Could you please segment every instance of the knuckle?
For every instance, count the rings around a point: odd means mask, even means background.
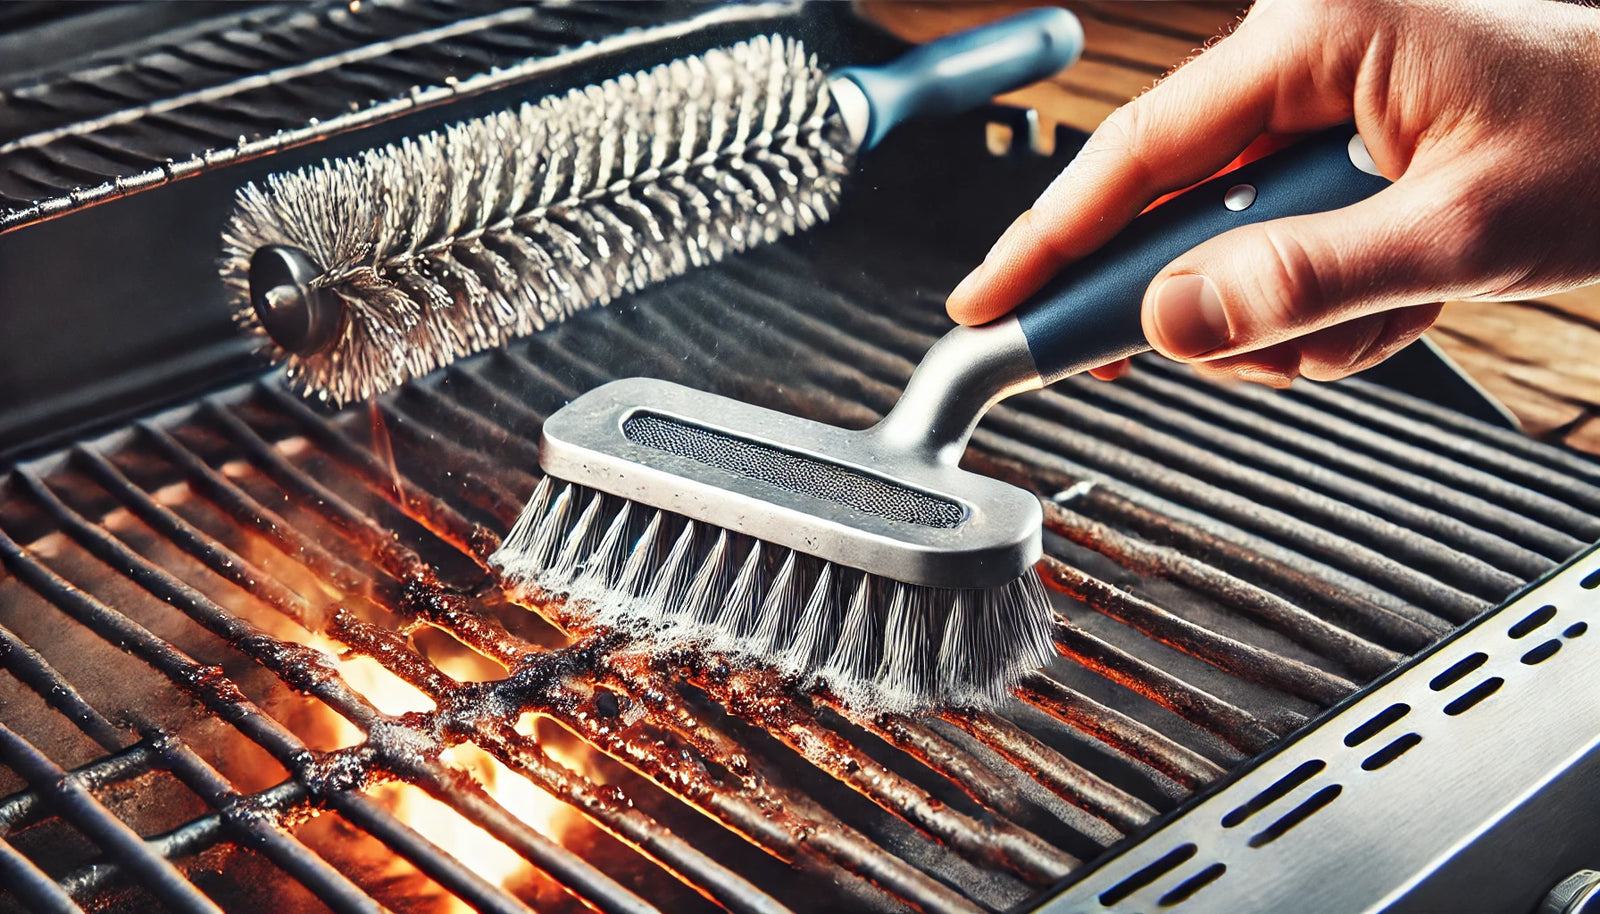
[[[1249,307],[1263,334],[1276,338],[1318,320],[1329,310],[1337,295],[1330,258],[1320,248],[1281,225],[1267,222],[1255,234],[1255,243],[1244,246],[1242,275]]]
[[[1120,158],[1124,166],[1132,168],[1141,179],[1149,175],[1143,151],[1149,135],[1148,105],[1141,99],[1135,99],[1118,107],[1099,126],[1086,144],[1079,158],[1108,156]]]

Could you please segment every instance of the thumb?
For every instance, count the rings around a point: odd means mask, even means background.
[[[1466,294],[1463,264],[1474,264],[1479,232],[1453,201],[1459,193],[1437,194],[1450,182],[1408,177],[1363,201],[1334,211],[1268,221],[1234,229],[1198,245],[1162,269],[1149,285],[1143,301],[1142,322],[1147,337],[1157,352],[1180,361],[1214,361],[1269,347],[1352,319],[1403,306],[1433,302]]]

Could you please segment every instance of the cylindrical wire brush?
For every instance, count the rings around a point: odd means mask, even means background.
[[[491,562],[518,598],[564,597],[563,622],[627,630],[673,643],[699,644],[779,668],[805,685],[821,683],[865,710],[913,711],[939,705],[988,706],[1003,700],[1023,673],[1053,656],[1049,604],[1033,566],[1041,555],[1040,506],[1033,495],[1002,482],[963,471],[957,466],[978,419],[999,400],[1148,348],[1139,320],[1143,290],[1159,269],[1188,248],[1235,226],[1346,205],[1385,187],[1351,127],[1322,135],[1206,183],[1146,214],[1090,259],[1068,269],[1014,314],[983,327],[954,329],[928,351],[893,410],[870,430],[845,430],[657,380],[626,378],[587,392],[544,423],[539,460],[547,475]]]
[[[797,41],[766,36],[452,126],[443,130],[245,186],[224,234],[223,277],[233,297],[236,320],[303,391],[337,404],[360,399],[644,286],[757,244],[770,242],[828,219],[854,156],[908,117],[973,108],[1001,92],[1050,75],[1075,60],[1083,43],[1077,20],[1063,9],[1038,9],[922,46],[887,66],[823,74]]]

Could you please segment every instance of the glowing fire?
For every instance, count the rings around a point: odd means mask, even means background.
[[[400,781],[377,787],[368,793],[399,819],[491,883],[512,890],[528,883],[533,868],[520,855],[420,788]],[[470,772],[493,799],[533,829],[557,841],[577,813],[475,745],[465,743],[451,747],[439,756],[445,763]],[[417,689],[392,674],[371,658],[339,655],[335,644],[321,635],[301,633],[301,640],[336,659],[342,679],[387,715],[432,710],[433,702]],[[483,679],[485,660],[463,654],[448,656],[438,651],[430,658],[442,671],[460,680]],[[363,736],[358,728],[329,710],[330,723],[336,723],[338,745],[354,745]],[[442,895],[437,911],[471,911],[469,907],[450,895]],[[524,715],[515,728],[525,736],[533,736],[533,715]],[[545,749],[565,764],[573,764],[546,745]]]
[[[523,896],[540,890],[535,868],[511,849],[420,788],[400,781],[375,787],[367,793],[400,820],[493,885]],[[317,649],[331,658],[344,682],[386,715],[433,711],[434,701],[371,658],[344,653],[341,645],[252,600],[230,596],[223,598],[230,608],[273,635]],[[535,830],[559,843],[582,816],[473,744],[460,744],[440,753],[442,762],[471,774],[497,803]],[[246,560],[314,602],[351,600],[353,595],[341,594],[264,540],[252,536],[239,545]],[[459,681],[482,681],[504,677],[505,670],[442,632],[424,628],[411,641],[441,671]],[[359,744],[365,733],[330,708],[316,701],[280,710],[294,720],[293,728],[314,748],[326,751]],[[431,899],[418,898],[411,865],[392,855],[365,862],[375,865],[363,883],[403,879],[408,886],[405,909],[457,912],[472,909],[442,889]],[[544,740],[540,747],[558,763],[593,777],[592,765]],[[160,493],[163,504],[173,504],[193,496],[180,484]],[[534,715],[528,714],[516,723],[517,732],[534,739]],[[221,467],[228,476],[245,476],[253,472],[247,464],[233,463]],[[291,449],[297,439],[279,445],[280,450]],[[332,831],[328,837],[337,844],[341,839]]]

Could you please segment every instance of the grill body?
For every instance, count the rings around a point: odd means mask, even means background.
[[[1592,554],[1551,580],[1559,613],[1518,639],[1506,633],[1543,604],[1540,590],[1484,615],[1600,538],[1600,472],[1592,462],[1365,380],[1271,392],[1212,386],[1153,358],[1117,385],[1079,379],[999,406],[977,431],[965,466],[1038,493],[1060,658],[999,714],[865,718],[713,656],[633,653],[607,636],[571,641],[553,627],[562,607],[508,605],[483,567],[536,481],[542,420],[570,399],[613,378],[648,374],[847,428],[866,428],[892,404],[917,358],[944,329],[942,295],[1071,155],[991,154],[984,137],[993,120],[1022,136],[1026,122],[1000,111],[908,128],[864,159],[835,222],[809,234],[683,277],[340,413],[314,410],[238,361],[206,326],[227,323],[219,291],[191,267],[180,282],[151,262],[118,266],[195,313],[196,363],[171,365],[182,332],[117,356],[102,378],[81,374],[88,355],[61,339],[81,391],[116,391],[108,411],[40,398],[0,494],[0,904],[23,909],[330,910],[552,909],[659,910],[1145,910],[1219,862],[1228,870],[1167,907],[1223,905],[1252,875],[1217,829],[1222,818],[1312,760],[1324,765],[1250,818],[1266,825],[1336,784],[1343,790],[1258,852],[1300,862],[1277,871],[1320,880],[1316,856],[1349,847],[1368,860],[1408,833],[1385,820],[1431,751],[1539,728],[1480,783],[1470,763],[1448,785],[1457,814],[1405,818],[1404,827],[1463,837],[1394,878],[1404,891],[1279,882],[1260,894],[1423,910],[1468,891],[1492,910],[1526,910],[1576,857],[1589,806],[1566,791],[1590,770],[1591,708],[1555,724],[1547,711],[1584,687],[1590,637],[1560,635],[1589,613]],[[222,214],[228,188],[265,170],[412,129],[420,122],[373,116],[326,140],[296,134],[272,160],[211,156],[200,173],[108,203],[10,223],[3,256],[75,264],[68,228],[89,248],[160,211]],[[787,25],[828,52],[888,48],[828,10],[764,9],[762,18],[673,29],[703,7],[568,7],[568,37],[632,36],[629,53],[659,60],[733,33]],[[562,88],[622,59],[563,55],[485,31],[536,60],[494,89],[414,112],[438,122],[512,94]],[[442,87],[452,23],[522,13],[403,3],[382,14],[419,17],[449,34],[414,41],[367,93],[387,98],[397,71]],[[474,845],[450,845],[400,808],[402,792],[514,854],[515,877],[489,878]],[[1484,889],[1482,861],[1541,837],[1571,841]],[[1400,701],[1434,730],[1402,722],[1341,750],[1348,734]],[[1424,738],[1359,783],[1351,768],[1413,728]],[[1108,903],[1104,893],[1188,843],[1191,855]],[[1443,690],[1428,684],[1480,648],[1486,664]],[[1505,685],[1462,714],[1444,709],[1492,675]],[[57,290],[90,315],[113,300],[76,286]],[[117,366],[132,364],[163,383],[119,386]],[[6,299],[47,302],[50,289],[21,284]],[[1530,665],[1526,651],[1559,636],[1558,654]],[[178,248],[210,244],[198,214]],[[281,65],[332,60],[326,48]],[[156,411],[151,386],[178,398]]]

